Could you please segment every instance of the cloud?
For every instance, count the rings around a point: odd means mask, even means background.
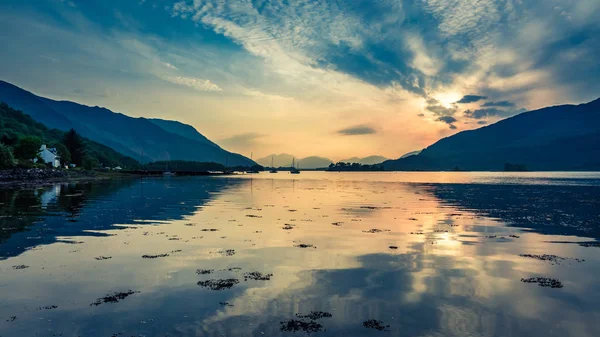
[[[274,101],[290,101],[294,99],[290,97],[289,97],[271,94],[266,94],[258,90],[251,89],[247,89],[243,91],[243,95],[254,97],[260,99],[262,99]]]
[[[251,149],[256,147],[259,139],[265,136],[265,135],[259,133],[253,132],[249,132],[245,133],[238,134],[224,139],[221,139],[218,143],[226,148],[239,149]]]
[[[433,98],[429,98],[428,100],[427,98],[427,104],[426,109],[431,112],[432,112],[437,116],[451,116],[455,114],[457,112],[458,108],[455,104],[451,104],[448,108],[448,106],[441,105],[443,104],[437,100]]]
[[[178,70],[178,68],[170,63],[166,62],[162,62],[162,64],[166,67],[170,69],[177,70]]]
[[[360,135],[366,135],[378,133],[376,129],[370,126],[364,125],[357,125],[351,127],[345,128],[337,131],[337,133],[343,135],[347,136]]]
[[[163,78],[170,82],[181,85],[190,87],[200,91],[209,92],[221,92],[224,90],[216,84],[211,82],[210,80],[189,77],[173,76],[168,76]]]
[[[452,129],[456,129],[456,127],[453,123],[457,122],[457,120],[455,117],[449,116],[442,116],[438,118],[435,120],[448,124],[451,130]]]
[[[476,102],[482,100],[487,99],[487,97],[486,96],[472,95],[465,95],[458,101],[456,103],[464,104]]]
[[[515,103],[508,101],[498,101],[496,102],[486,102],[482,105],[480,106],[485,107],[515,107],[516,105]]]

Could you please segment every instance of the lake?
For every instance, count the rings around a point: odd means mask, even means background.
[[[429,172],[333,173],[307,171],[295,176],[285,172],[227,177],[175,177],[139,178],[59,185],[26,190],[0,189],[0,337],[23,336],[337,336],[600,336],[600,173],[433,173]]]

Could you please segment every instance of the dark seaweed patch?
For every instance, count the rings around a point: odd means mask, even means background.
[[[285,230],[290,230],[294,228],[294,226],[290,224],[286,224],[281,228]]]
[[[25,269],[30,267],[26,265],[14,265],[16,266],[11,267],[16,270],[20,270]]]
[[[197,274],[202,275],[210,274],[214,272],[214,270],[212,269],[197,269],[196,272]]]
[[[370,206],[360,206],[361,209],[368,209],[372,210],[381,209],[391,209],[391,207],[385,206],[386,207]]]
[[[143,255],[142,258],[147,259],[153,259],[165,257],[167,257],[170,255],[167,253],[163,253],[165,254],[151,255]]]
[[[250,214],[247,214],[246,217],[255,218],[262,218],[262,216]]]
[[[384,325],[384,322],[379,320],[369,319],[371,320],[364,321],[362,325],[366,328],[373,329],[380,331],[384,331],[388,332],[390,327],[389,325]]]
[[[321,311],[311,311],[310,313],[306,315],[296,314],[296,318],[297,317],[301,319],[305,319],[316,320],[324,318],[330,318],[333,316],[330,313]]]
[[[543,287],[558,288],[562,288],[563,286],[561,282],[559,280],[551,278],[541,277],[533,277],[529,278],[521,278],[521,281],[527,283],[536,283],[540,286]]]
[[[273,275],[274,274],[263,274],[259,272],[246,272],[245,274],[244,272],[244,277],[245,281],[249,280],[259,280],[263,281],[270,280]]]
[[[389,232],[390,230],[373,229],[369,229],[371,230],[362,231],[362,232],[367,233],[374,233]]]
[[[554,255],[544,254],[540,255],[534,254],[520,254],[519,256],[527,258],[531,258],[536,259],[542,261],[546,261],[554,265],[558,265],[565,261],[570,260],[572,260],[576,262],[582,262],[586,260],[575,258],[573,259],[569,258],[565,258]]]
[[[218,251],[215,253],[220,254],[226,256],[231,256],[235,255],[235,250],[231,249],[226,249],[228,250],[224,250]]]
[[[302,331],[306,333],[312,333],[319,332],[323,330],[323,326],[315,321],[305,321],[292,319],[290,320],[280,322],[280,330],[286,332],[295,332]]]
[[[209,232],[215,232],[220,230],[213,228],[205,228],[200,231]]]
[[[231,267],[231,268],[220,270],[222,271],[237,272],[241,271],[242,268],[238,267]]]
[[[395,250],[399,248],[396,246],[389,246],[389,249]]]
[[[233,305],[228,302],[220,302],[218,303],[222,306],[228,307],[232,307],[235,305]]]
[[[131,295],[135,294],[140,292],[138,291],[129,290],[125,292],[118,292],[111,294],[109,294],[103,297],[99,298],[94,302],[89,305],[91,306],[98,306],[103,303],[118,303],[119,301],[124,299]]]
[[[335,226],[340,226],[344,223],[342,222],[332,222],[331,224]]]
[[[199,281],[197,284],[202,287],[209,288],[207,289],[218,291],[229,289],[233,287],[234,285],[239,283],[239,280],[232,278],[228,279],[212,279],[203,281]]]
[[[582,247],[600,247],[600,242],[586,242],[582,243],[580,243],[578,244]]]
[[[520,236],[512,234],[510,235],[509,236],[509,237],[514,238],[520,238]]]
[[[52,306],[46,306],[40,307],[39,306],[37,310],[50,310],[58,308],[58,306],[54,305],[50,305]]]
[[[107,260],[113,258],[109,256],[98,256],[100,257],[95,257],[96,260]]]
[[[299,245],[295,245],[294,247],[301,248],[313,248],[317,249],[316,248],[314,245],[310,244],[297,244]]]

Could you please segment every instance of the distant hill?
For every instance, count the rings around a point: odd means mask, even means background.
[[[348,159],[340,160],[340,162],[349,163],[358,163],[364,165],[368,165],[379,164],[389,159],[387,158],[382,156],[374,155],[373,156],[363,157],[365,158],[353,157]]]
[[[467,170],[501,171],[506,163],[525,165],[528,170],[600,170],[600,99],[585,104],[553,106],[523,113],[475,130],[464,131],[440,140],[425,149],[418,155],[387,161],[383,163],[386,170],[450,170],[454,169]]]
[[[163,160],[180,160],[210,162],[215,162],[232,166],[250,166],[255,163],[246,157],[226,151],[203,136],[192,127],[182,123],[157,119],[135,118],[100,107],[91,107],[67,101],[57,101],[37,96],[29,92],[4,81],[0,81],[0,100],[17,109],[29,115],[35,120],[42,123],[50,128],[55,128],[63,131],[73,128],[85,137],[110,147],[123,154],[135,158],[141,158],[142,151],[144,155],[144,162]]]
[[[257,163],[263,166],[271,167],[272,157],[273,159],[273,166],[278,167],[290,167],[294,158],[297,166],[301,169],[309,169],[324,168],[329,166],[332,162],[330,159],[322,157],[316,156],[311,156],[303,158],[298,158],[290,154],[283,153],[281,154],[273,154],[256,160]]]
[[[316,156],[308,156],[310,157],[303,158],[299,160],[298,167],[301,169],[308,169],[325,168],[329,166],[332,162],[330,159],[322,157]]]
[[[272,162],[274,167],[290,167],[292,163],[294,156],[290,154],[283,153],[281,154],[273,154],[256,160],[256,163],[263,166],[270,167]]]

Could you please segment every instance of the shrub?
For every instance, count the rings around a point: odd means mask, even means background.
[[[10,168],[14,166],[14,157],[12,151],[10,147],[0,143],[0,168]]]

